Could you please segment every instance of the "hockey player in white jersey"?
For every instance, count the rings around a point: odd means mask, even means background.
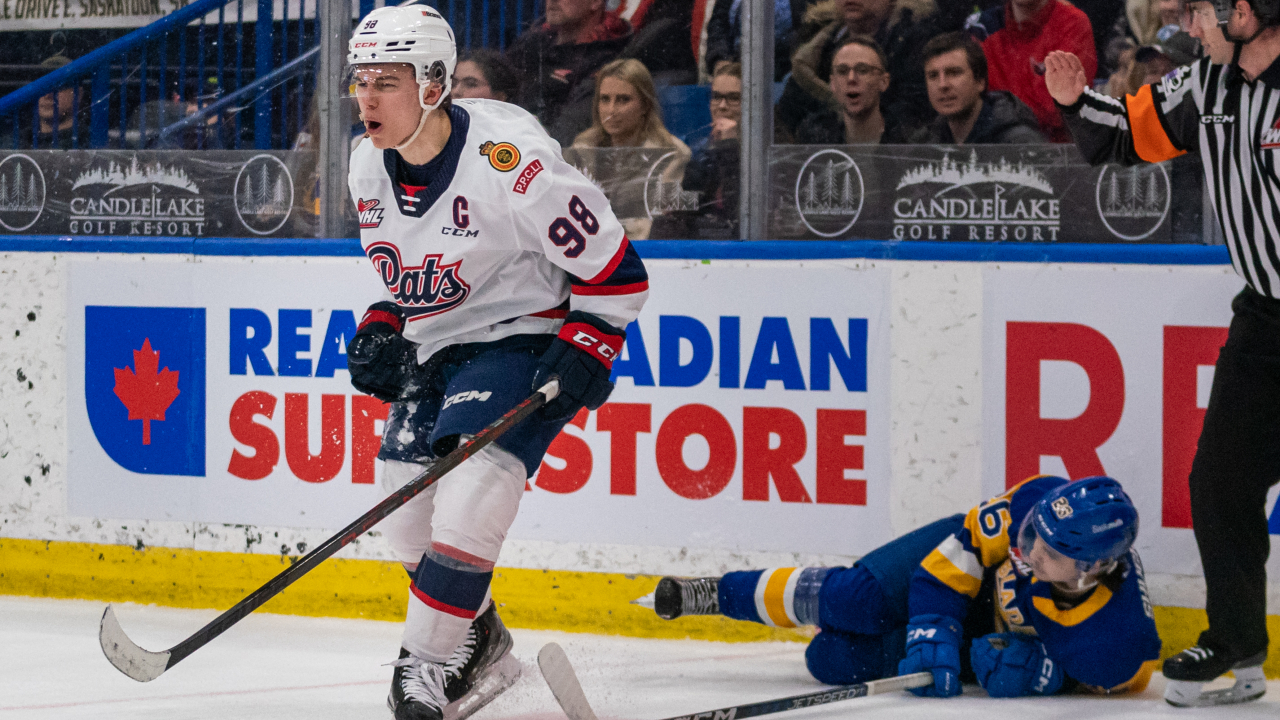
[[[377,9],[361,20],[349,44],[350,86],[368,133],[351,156],[349,187],[359,213],[362,246],[387,289],[386,297],[369,308],[347,350],[354,386],[391,404],[379,457],[385,461],[383,483],[390,493],[557,375],[560,395],[385,520],[385,536],[412,577],[404,636],[388,702],[398,720],[465,717],[516,679],[519,666],[510,655],[511,640],[488,595],[493,567],[527,484],[551,441],[581,408],[597,409],[611,392],[610,365],[621,350],[625,328],[638,314],[649,292],[645,269],[601,191],[562,159],[559,147],[529,114],[516,106],[489,100],[449,100],[457,52],[451,27],[433,8],[418,5]]]

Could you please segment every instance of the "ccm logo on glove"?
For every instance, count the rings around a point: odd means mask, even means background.
[[[607,368],[611,368],[613,362],[618,356],[621,350],[623,338],[618,336],[603,337],[599,330],[586,323],[571,323],[562,327],[558,336],[590,354]]]

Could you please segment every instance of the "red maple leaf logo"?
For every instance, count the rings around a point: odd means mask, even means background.
[[[143,420],[143,445],[150,445],[150,421],[165,421],[165,412],[180,393],[177,386],[179,373],[165,368],[158,372],[159,354],[153,351],[148,337],[140,350],[133,351],[134,361],[134,371],[127,368],[113,368],[117,385],[112,389],[129,411],[128,420]]]

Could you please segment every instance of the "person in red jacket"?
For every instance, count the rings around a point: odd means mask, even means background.
[[[1098,65],[1091,24],[1085,13],[1064,0],[1006,0],[1005,4],[971,16],[966,23],[966,29],[981,41],[989,63],[989,91],[1009,90],[1033,110],[1042,129],[1052,142],[1070,142],[1071,138],[1060,114],[1046,88],[1044,79],[1046,55],[1055,50],[1070,52],[1080,58],[1089,81],[1093,82]]]

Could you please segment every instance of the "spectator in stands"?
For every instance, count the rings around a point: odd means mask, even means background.
[[[776,114],[780,135],[793,134],[801,121],[808,116],[837,105],[831,89],[829,73],[834,53],[847,37],[854,35],[869,35],[881,47],[886,60],[884,68],[894,80],[881,100],[886,116],[895,117],[905,128],[914,128],[926,122],[932,115],[927,99],[918,53],[926,41],[943,30],[949,16],[935,16],[935,0],[839,0],[832,4],[823,3],[810,8],[810,17],[837,10],[838,16],[825,25],[812,39],[797,48],[792,58],[792,77],[785,87]]]
[[[628,58],[607,63],[598,73],[592,109],[592,126],[575,137],[573,148],[669,148],[677,154],[674,160],[666,165],[658,181],[678,185],[691,155],[689,147],[665,129],[652,77],[644,65],[637,60]],[[648,237],[651,222],[646,211],[645,217],[619,218],[631,239],[644,239]],[[625,205],[616,198],[610,197],[616,208]],[[645,189],[643,181],[637,189],[642,193]]]
[[[635,35],[628,48],[620,57],[634,57],[644,63],[654,77],[656,86],[698,83],[697,62],[695,56],[699,38],[693,35],[694,0],[618,0],[617,14],[628,21]]]
[[[716,67],[711,83],[710,111],[712,119],[710,135],[691,147],[692,158],[685,170],[682,184],[684,191],[697,192],[699,197],[698,211],[685,213],[675,212],[656,219],[649,237],[715,239],[738,239],[740,175],[740,124],[742,104],[742,65],[737,62],[721,62]]]
[[[795,133],[795,141],[800,144],[874,144],[902,142],[904,138],[896,120],[882,112],[881,103],[884,94],[891,86],[891,78],[886,69],[887,62],[883,52],[872,38],[862,35],[845,36],[832,57],[832,66],[829,70],[829,88],[838,106],[838,110],[829,110],[813,114],[801,122]]]
[[[1070,138],[1060,114],[1046,88],[1044,78],[1044,58],[1050,51],[1061,50],[1073,53],[1080,58],[1089,82],[1093,82],[1098,66],[1097,57],[1090,20],[1082,11],[1064,0],[1009,0],[1005,5],[994,7],[970,18],[966,26],[982,43],[989,67],[989,89],[1010,91],[1034,110],[1042,130],[1052,142],[1069,142]]]
[[[1110,97],[1120,98],[1137,92],[1144,85],[1159,81],[1163,76],[1177,67],[1195,62],[1201,55],[1200,43],[1185,32],[1176,31],[1163,40],[1128,51],[1124,57],[1125,62],[1108,81],[1105,91]]]
[[[924,68],[930,103],[940,117],[911,138],[915,143],[948,144],[1020,144],[1045,142],[1044,136],[1039,132],[1036,118],[1031,109],[1007,91],[987,91],[988,70],[981,44],[964,32],[953,32],[941,35],[928,42],[923,50]]]
[[[740,60],[742,26],[740,21],[742,0],[706,0],[714,3],[706,28],[705,69],[714,77],[715,70],[722,65]],[[805,12],[816,0],[774,0],[774,82],[783,81],[791,68],[792,40],[796,35],[792,26],[799,24]]]
[[[589,125],[593,90],[593,77],[602,66],[617,58],[630,41],[632,34],[629,24],[605,10],[605,0],[547,0],[545,19],[516,41],[506,54],[520,76],[516,103],[535,115],[553,137],[564,146]]]
[[[77,129],[76,116],[78,111],[75,85],[72,84],[40,97],[37,102],[38,110],[38,136],[33,139],[29,130],[21,138],[23,146],[39,149],[70,149],[74,146],[87,149],[87,124],[82,116]],[[71,63],[70,59],[60,53],[44,60],[39,66],[47,72],[52,72]]]
[[[477,49],[465,53],[459,60],[456,66],[451,94],[458,99],[471,98],[492,99],[510,103],[515,99],[519,85],[516,71],[500,53],[487,49]]]
[[[508,51],[507,56],[519,74],[519,89],[516,102],[537,116],[552,137],[567,146],[576,135],[590,126],[595,73],[607,62],[623,58],[637,59],[665,85],[696,83],[697,77],[691,49],[679,47],[687,36],[688,26],[680,28],[678,19],[658,16],[656,7],[645,17],[643,29],[635,33],[629,24],[605,8],[606,0],[547,0],[545,20],[520,38]]]
[[[1156,82],[1175,68],[1195,62],[1200,56],[1200,44],[1186,32],[1176,32],[1166,39],[1143,46],[1135,52],[1135,63],[1141,67],[1141,76],[1138,83],[1138,87]]]

